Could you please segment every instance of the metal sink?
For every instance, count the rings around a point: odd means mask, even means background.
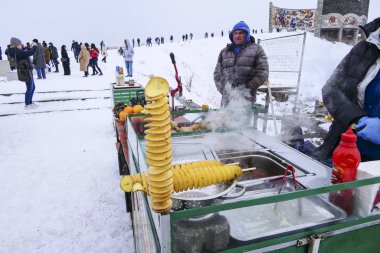
[[[287,165],[291,165],[287,161],[267,151],[263,150],[257,150],[255,151],[251,151],[235,152],[231,151],[225,152],[216,152],[219,160],[225,164],[231,164],[233,163],[238,164],[244,169],[256,167],[252,170],[243,172],[243,176],[239,178],[239,181],[258,179],[268,178],[282,176],[286,169]],[[296,177],[304,176],[311,173],[309,173],[293,165],[295,172]]]
[[[257,205],[231,210],[219,212],[220,215],[226,217],[230,225],[230,235],[237,240],[244,241],[258,240],[261,238],[271,236],[278,236],[285,233],[297,231],[302,231],[327,224],[332,224],[347,217],[346,213],[341,209],[331,203],[321,196],[315,195],[291,200],[268,204]],[[246,187],[246,191],[244,195],[239,198],[239,201],[274,196],[278,194],[280,189],[282,194],[293,192],[294,188],[293,180],[288,177],[284,184],[279,180],[272,179],[264,180],[250,180],[239,183]],[[301,190],[305,188],[297,182],[297,190]],[[231,200],[225,200],[225,203],[238,201],[233,199]]]

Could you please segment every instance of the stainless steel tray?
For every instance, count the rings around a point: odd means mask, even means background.
[[[281,202],[277,203],[277,207],[275,208],[276,203],[242,208],[238,209],[220,212],[220,215],[225,216],[229,222],[230,226],[230,235],[237,240],[242,241],[249,241],[264,237],[272,236],[304,229],[336,222],[347,217],[346,213],[341,209],[335,206],[322,197],[315,196],[305,198]],[[246,193],[237,200],[243,200],[259,198],[278,194],[279,189],[281,185],[281,180],[272,180],[245,182],[241,183],[246,186]],[[281,193],[291,192],[294,188],[291,179],[287,178],[287,180],[283,187]],[[232,201],[228,200],[223,203]]]

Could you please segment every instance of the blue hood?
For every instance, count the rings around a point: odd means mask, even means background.
[[[247,32],[246,38],[245,38],[244,42],[245,42],[249,41],[250,35],[250,30],[248,26],[244,21],[241,21],[237,23],[233,28],[229,35],[230,40],[233,44],[234,43],[233,39],[233,35],[232,35],[234,31],[239,30],[243,30]]]

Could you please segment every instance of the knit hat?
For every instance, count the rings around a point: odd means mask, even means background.
[[[11,46],[15,46],[23,44],[22,43],[20,39],[13,37],[10,39],[10,42]]]
[[[234,43],[233,38],[233,33],[237,30],[242,30],[246,32],[247,34],[245,40],[244,40],[245,42],[249,40],[250,36],[250,30],[248,26],[244,21],[241,21],[237,23],[233,28],[229,35],[229,37],[232,43],[233,41]]]

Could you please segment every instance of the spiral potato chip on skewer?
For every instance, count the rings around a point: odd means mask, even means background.
[[[146,173],[142,173],[143,176],[135,175],[137,176],[125,176],[131,179],[125,179],[126,185],[123,189],[129,189],[130,192],[132,182],[141,184],[148,190],[147,194],[152,196],[152,186],[155,197],[158,192],[163,192],[163,190],[157,188],[163,188],[172,183],[175,192],[179,192],[221,183],[238,178],[242,175],[242,170],[240,166],[236,165],[224,165],[219,162],[208,161],[207,167],[198,167],[199,163],[194,165],[190,164],[178,164],[174,166],[168,166],[160,168],[151,166],[148,170],[147,183],[149,184],[145,186],[142,180]],[[157,173],[158,170],[161,173]]]

